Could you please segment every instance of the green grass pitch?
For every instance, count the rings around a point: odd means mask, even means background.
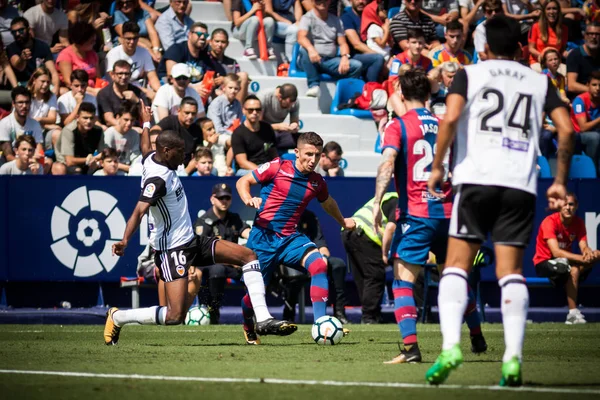
[[[503,349],[503,334],[501,324],[486,324],[483,328],[490,349],[482,356],[471,355],[467,330],[463,331],[463,352],[466,363],[450,376],[446,387],[427,387],[423,376],[438,354],[441,338],[438,325],[418,325],[419,340],[424,360],[423,364],[403,365],[382,365],[383,361],[397,356],[399,336],[396,325],[349,325],[351,332],[338,346],[318,346],[311,340],[310,325],[300,326],[299,331],[290,337],[263,337],[261,346],[248,346],[244,344],[241,326],[173,327],[149,326],[127,326],[123,328],[118,346],[103,345],[102,326],[0,325],[0,399],[158,399],[171,400],[183,398],[208,399],[357,399],[377,400],[390,398],[433,399],[445,400],[470,398],[491,399],[600,399],[600,324],[573,326],[546,323],[527,325],[523,373],[525,387],[519,390],[506,390],[498,387]],[[46,371],[33,375],[31,371]]]

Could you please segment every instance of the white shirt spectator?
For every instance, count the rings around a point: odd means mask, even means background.
[[[124,50],[122,44],[108,51],[107,58],[107,72],[112,72],[114,63],[119,60],[124,60],[128,62],[132,65],[132,69],[131,82],[139,86],[143,86],[145,82],[139,82],[137,81],[146,78],[147,73],[156,70],[151,56],[148,50],[140,46],[137,47],[133,56],[129,56]]]
[[[367,31],[367,41],[366,43],[368,47],[376,52],[381,55],[385,57],[386,61],[389,57],[391,48],[388,45],[383,48],[375,42],[374,38],[383,38],[384,32],[382,27],[372,23],[369,27]]]
[[[57,110],[58,108],[56,95],[52,94],[47,103],[42,100],[32,99],[29,115],[30,118],[42,118],[47,117],[50,110]]]
[[[23,171],[18,168],[16,164],[16,160],[14,160],[3,164],[0,168],[0,175],[34,175],[31,169],[27,168],[27,169]],[[35,175],[43,175],[43,168],[39,167]]]
[[[43,11],[41,4],[28,9],[23,16],[29,21],[31,29],[34,31],[36,38],[45,42],[48,46],[52,47],[52,38],[59,31],[68,29],[68,20],[66,14],[61,10],[55,8],[52,14],[48,14]]]
[[[103,138],[100,145],[99,151],[102,151],[103,149],[108,147],[113,148],[119,153],[119,163],[129,165],[133,163],[141,154],[140,145],[140,135],[136,131],[132,129],[123,134],[119,133],[112,125],[103,134]]]
[[[477,26],[474,33],[474,43],[475,51],[478,53],[484,53],[485,51],[485,45],[487,42],[486,32],[485,25],[485,21],[484,21]]]
[[[156,94],[152,105],[152,109],[156,124],[159,120],[157,109],[158,106],[169,110],[169,115],[177,115],[182,98],[178,95],[172,85],[168,84],[160,87]],[[192,97],[198,102],[198,115],[206,112],[202,101],[196,90],[189,86],[185,89],[185,97]]]
[[[57,104],[58,106],[58,111],[59,115],[62,114],[68,114],[72,113],[75,108],[77,104],[72,92],[69,91],[58,98]],[[98,108],[97,104],[96,97],[86,93],[84,96],[83,102],[88,102],[93,104],[96,108],[96,115],[98,115]]]
[[[15,139],[23,134],[32,135],[36,142],[37,143],[43,143],[43,130],[38,122],[30,117],[27,117],[25,125],[23,126],[15,119],[13,111],[11,114],[0,121],[0,142],[14,142]]]

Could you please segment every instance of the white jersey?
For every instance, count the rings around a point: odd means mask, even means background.
[[[538,145],[543,112],[549,113],[556,108],[564,105],[560,100],[556,90],[549,81],[549,78],[515,62],[504,60],[489,60],[479,64],[467,66],[456,74],[449,94],[459,94],[467,100],[462,114],[459,119],[454,147],[455,164],[452,179],[454,185],[469,184],[509,187],[537,195],[537,173],[536,168],[539,151]]]
[[[141,185],[142,191],[139,200],[151,204],[149,215],[150,238],[149,242],[153,249],[165,251],[187,244],[193,239],[194,235],[188,209],[187,198],[182,184],[176,172],[155,161],[153,151],[142,161],[143,169]]]

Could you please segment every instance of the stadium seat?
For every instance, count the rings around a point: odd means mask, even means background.
[[[330,110],[331,114],[356,116],[358,118],[369,119],[373,119],[371,112],[368,110],[350,108],[340,109],[337,107],[342,104],[346,104],[349,100],[357,94],[361,93],[365,83],[361,79],[347,78],[345,79],[340,79],[336,85],[336,90],[332,102]]]
[[[579,155],[573,155],[571,162],[569,178],[574,179],[597,178],[596,167],[593,162],[591,158],[586,155],[583,154]]]
[[[288,72],[288,76],[291,77],[302,78],[306,78],[306,73],[298,68],[300,67],[297,62],[299,54],[300,46],[297,42],[293,49],[292,58]],[[326,74],[321,74],[321,80],[326,81],[335,81],[330,75]]]
[[[400,10],[400,7],[393,7],[389,9],[388,14],[388,19],[392,19]]]
[[[543,156],[538,156],[537,163],[537,164],[540,168],[539,173],[539,178],[552,178],[552,174],[550,166],[548,160]]]

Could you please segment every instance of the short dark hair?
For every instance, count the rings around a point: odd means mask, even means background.
[[[197,120],[198,125],[201,127],[208,122],[212,122],[211,118],[203,117]]]
[[[457,19],[456,19],[447,23],[446,28],[446,32],[453,30],[460,30],[462,33],[463,29],[463,24]]]
[[[203,157],[206,157],[211,159],[212,160],[213,159],[213,155],[211,150],[209,148],[205,147],[200,147],[196,150],[195,155],[195,157],[193,157],[197,160]]]
[[[19,95],[25,96],[31,99],[32,96],[30,91],[25,87],[21,86],[16,86],[18,87],[13,88],[11,92],[11,98],[13,102],[16,101],[16,97]]]
[[[485,0],[481,6],[483,11],[485,12],[487,8],[487,10],[502,9],[502,1],[500,0]]]
[[[157,136],[156,143],[157,149],[160,148],[165,149],[163,148],[168,148],[183,147],[184,143],[183,137],[182,139],[177,132],[171,130],[167,130],[159,133],[158,138]]]
[[[137,118],[138,114],[138,107],[137,103],[134,103],[130,101],[125,101],[120,104],[115,114],[115,117],[118,117],[128,113],[131,114],[134,119]]]
[[[574,193],[576,192],[568,191],[567,190],[566,197],[573,197],[575,200],[575,202],[578,206],[578,198],[576,194]]]
[[[190,28],[189,32],[191,33],[194,29],[195,28],[199,27],[202,28],[208,32],[208,28],[206,24],[202,22],[196,21],[198,22],[194,22],[190,27]]]
[[[304,132],[299,135],[297,142],[297,147],[301,144],[306,144],[313,145],[317,147],[323,147],[323,141],[322,139],[317,133],[308,131],[310,132]]]
[[[591,27],[596,28],[600,28],[600,22],[592,21],[586,24],[585,32],[587,29]]]
[[[588,83],[592,81],[593,80],[600,80],[600,70],[595,70],[591,72],[588,78]]]
[[[251,100],[255,100],[261,102],[257,95],[251,94],[249,94],[251,95],[247,95],[244,100],[243,105],[247,104],[245,103]]]
[[[111,147],[106,147],[108,148],[104,148],[101,153],[101,160],[104,160],[108,158],[118,158],[119,156],[117,150]]]
[[[407,40],[412,39],[425,38],[425,35],[422,29],[418,28],[412,28],[407,30]]]
[[[187,96],[183,98],[180,104],[180,108],[183,108],[184,105],[191,105],[196,107],[197,108],[199,107],[198,103],[193,97]]]
[[[82,102],[79,107],[78,111],[78,115],[84,112],[90,113],[95,115],[96,111],[96,106],[93,104],[89,102]]]
[[[73,80],[77,80],[83,83],[84,82],[87,86],[89,79],[89,75],[86,71],[81,69],[76,69],[78,70],[73,71],[71,75],[71,83]]]
[[[16,150],[20,146],[21,142],[26,142],[32,146],[35,150],[36,144],[35,140],[32,135],[28,135],[24,134],[17,137],[14,143],[14,147]]]
[[[485,26],[486,32],[487,43],[491,52],[495,55],[505,57],[514,57],[519,47],[519,41],[521,34],[521,30],[520,23],[517,21],[504,15],[494,15],[492,18],[488,19]]]
[[[113,72],[117,67],[120,68],[127,68],[130,70],[132,69],[132,65],[127,61],[125,60],[117,60],[113,65]]]
[[[214,38],[215,36],[216,35],[221,34],[225,36],[228,41],[229,39],[229,35],[227,31],[225,29],[221,28],[217,28],[213,30],[211,34],[211,38]]]
[[[296,101],[298,96],[298,92],[296,86],[292,84],[288,83],[287,83],[280,86],[279,87],[280,94],[283,100],[284,99],[289,99],[292,101]]]
[[[24,27],[28,29],[30,27],[30,23],[29,22],[26,18],[20,16],[15,18],[11,21],[10,26],[11,28],[16,25],[20,23],[21,23],[25,26]]]
[[[341,156],[342,156],[343,152],[342,148],[340,144],[334,141],[330,141],[325,144],[323,148],[323,153],[326,154],[330,153],[330,152],[334,151],[336,155]]]
[[[128,21],[123,24],[122,31],[122,36],[124,36],[126,32],[127,33],[132,33],[136,34],[136,35],[140,33],[140,28],[136,21]]]
[[[406,100],[412,100],[426,102],[430,95],[431,89],[431,84],[425,71],[422,68],[418,67],[408,71],[403,75],[399,77],[399,82],[402,90],[402,94]]]
[[[77,45],[81,45],[85,43],[92,37],[97,35],[97,32],[93,25],[89,23],[80,21],[73,24],[69,27],[68,34],[69,43]]]

